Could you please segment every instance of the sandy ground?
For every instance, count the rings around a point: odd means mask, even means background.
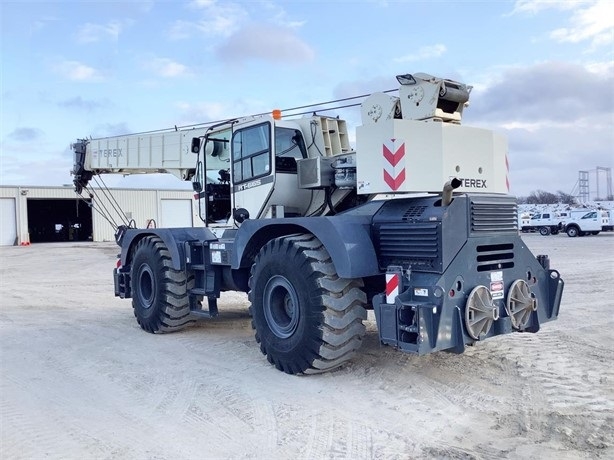
[[[559,320],[545,324],[538,334],[513,334],[489,340],[460,355],[441,353],[421,357],[405,354],[380,345],[373,320],[368,323],[368,332],[358,358],[342,369],[328,374],[304,377],[284,375],[268,364],[254,341],[244,295],[226,294],[220,302],[221,316],[174,335],[150,335],[138,329],[129,301],[114,299],[111,272],[117,251],[113,244],[52,244],[1,248],[0,334],[1,342],[1,458],[190,459],[198,458],[311,459],[337,458],[354,459],[440,458],[463,459],[549,459],[614,458],[614,232],[581,238],[529,235],[523,238],[535,254],[547,252],[567,283]]]

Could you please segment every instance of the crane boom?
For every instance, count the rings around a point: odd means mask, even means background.
[[[75,155],[75,159],[73,173],[75,186],[79,188],[84,186],[93,175],[109,173],[129,174],[152,173],[168,173],[182,180],[190,180],[195,173],[196,161],[195,155],[191,151],[191,142],[194,137],[204,137],[210,128],[205,128],[180,129],[172,131],[168,130],[150,133],[134,134],[91,139],[80,139],[72,145]],[[228,161],[211,157],[208,166],[212,169],[228,168]]]

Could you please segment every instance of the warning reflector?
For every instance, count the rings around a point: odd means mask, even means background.
[[[399,283],[400,275],[397,273],[386,273],[386,304],[395,304],[395,299],[399,292]]]

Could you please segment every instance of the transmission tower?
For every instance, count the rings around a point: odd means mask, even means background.
[[[586,202],[590,200],[589,177],[589,171],[583,171],[579,171],[578,184],[578,198],[580,202]]]
[[[607,167],[601,167],[597,166],[596,169],[596,193],[598,198],[605,199],[611,199],[612,195],[612,183],[611,168]],[[600,175],[604,175],[606,183],[606,194],[601,196],[600,182]]]
[[[571,195],[576,196],[579,202],[583,203],[591,200],[592,199],[607,199],[612,197],[612,180],[611,167],[597,167],[594,169],[589,171],[583,170],[579,171],[578,180],[571,193]],[[594,187],[593,191],[594,197],[591,197],[591,177],[594,173]],[[602,195],[601,185],[605,179],[605,195]],[[575,193],[577,189],[577,196]]]

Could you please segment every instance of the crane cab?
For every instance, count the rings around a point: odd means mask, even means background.
[[[192,149],[203,154],[199,158],[193,183],[198,196],[201,217],[207,224],[240,225],[246,218],[281,217],[288,215],[303,215],[309,206],[309,191],[297,189],[297,160],[308,157],[302,130],[296,123],[277,121],[270,117],[259,117],[243,121],[238,121],[221,129],[207,133],[201,145],[200,138],[193,139]],[[225,161],[224,167],[218,168],[220,160]]]

